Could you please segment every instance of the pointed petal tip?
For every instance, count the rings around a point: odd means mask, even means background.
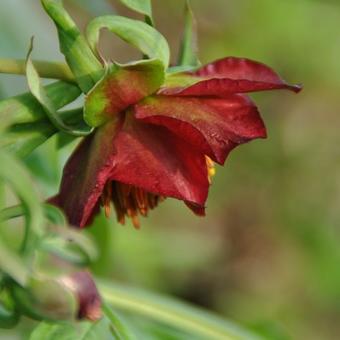
[[[205,210],[205,205],[200,205],[196,203],[187,201],[185,201],[186,206],[197,216],[204,217],[206,215]]]
[[[262,131],[253,139],[267,139],[268,137],[267,130],[265,126],[264,125]]]
[[[290,84],[289,89],[292,91],[296,93],[298,93],[302,91],[303,89],[303,84],[293,84],[295,85],[291,85]]]

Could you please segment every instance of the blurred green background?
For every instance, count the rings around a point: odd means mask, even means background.
[[[340,5],[339,1],[311,0],[191,0],[198,21],[200,58],[203,63],[228,55],[242,56],[261,61],[271,66],[290,82],[302,82],[305,90],[297,96],[286,92],[261,93],[254,95],[268,128],[269,138],[241,146],[232,153],[224,167],[218,167],[210,193],[206,218],[202,219],[192,215],[182,203],[169,199],[142,222],[142,231],[135,231],[130,223],[123,227],[101,217],[89,232],[100,242],[101,257],[93,266],[94,273],[119,281],[179,297],[209,309],[254,329],[269,339],[340,339],[340,231],[339,227],[340,187],[340,114]],[[37,0],[2,0],[0,15],[0,57],[25,58],[30,36],[35,35],[34,58],[39,59],[63,60],[58,48],[55,29]],[[26,160],[43,198],[57,191],[61,167],[74,145],[70,145],[57,153],[55,149],[56,140],[52,139],[37,150]],[[169,40],[175,63],[183,22],[183,0],[163,1],[153,0],[157,27]],[[110,13],[139,17],[114,1],[66,0],[65,4],[81,27],[85,26],[92,16]],[[102,50],[106,56],[123,62],[139,57],[138,53],[110,34],[103,34]],[[24,78],[0,75],[0,98],[28,90]],[[0,333],[0,339],[21,339],[27,337],[27,329]]]

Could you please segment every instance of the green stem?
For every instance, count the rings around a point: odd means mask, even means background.
[[[97,280],[97,285],[101,294],[106,302],[116,308],[139,314],[145,317],[149,317],[155,320],[185,331],[201,336],[202,338],[209,339],[239,340],[248,339],[259,340],[260,338],[251,333],[228,321],[222,319],[214,315],[191,306],[182,302],[172,300],[152,294],[121,286],[120,285]]]
[[[32,61],[39,74],[43,78],[58,79],[70,82],[75,82],[75,79],[70,69],[67,64],[60,62],[38,61]],[[24,75],[26,74],[25,61],[24,59],[14,59],[0,58],[0,73]]]
[[[61,211],[56,207],[47,203],[44,203],[43,206],[44,214],[47,219],[54,224],[61,226],[65,226],[66,222],[65,217]],[[0,210],[0,222],[8,220],[26,215],[26,212],[24,207],[22,204],[18,204],[20,205],[13,206]]]
[[[26,268],[24,263],[18,255],[8,248],[6,244],[0,239],[0,270],[9,276],[19,284],[23,286],[26,284],[29,276],[29,272]]]

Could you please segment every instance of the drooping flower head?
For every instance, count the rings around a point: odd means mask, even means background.
[[[52,0],[42,0],[46,10],[55,22],[59,33],[61,48],[80,87],[86,95],[83,119],[96,130],[81,142],[65,166],[59,193],[52,201],[64,210],[71,224],[80,227],[87,226],[102,205],[107,215],[111,214],[109,207],[114,206],[118,221],[124,225],[126,217],[131,217],[134,227],[140,227],[138,215],[145,216],[165,198],[170,197],[181,200],[197,215],[204,215],[210,180],[214,172],[214,162],[223,165],[230,151],[239,145],[257,138],[266,138],[266,130],[257,108],[245,93],[278,89],[286,89],[298,92],[301,87],[285,83],[272,69],[265,65],[248,59],[228,57],[200,67],[193,67],[197,62],[190,48],[191,34],[184,40],[181,66],[186,66],[186,71],[177,71],[169,67],[169,49],[165,38],[153,28],[142,22],[116,16],[105,16],[94,19],[87,28],[87,43],[58,1]],[[101,58],[97,48],[100,28],[106,28],[142,51],[149,59],[123,65],[116,63],[106,63],[104,76],[102,65],[97,63]],[[187,23],[193,22],[189,14]]]
[[[138,214],[146,216],[149,210],[154,208],[163,198],[170,197],[184,201],[196,214],[203,215],[209,187],[209,174],[212,170],[212,161],[222,165],[233,148],[254,139],[266,137],[266,129],[255,104],[243,93],[276,89],[287,89],[298,92],[300,87],[288,85],[270,68],[260,63],[249,60],[230,57],[216,61],[194,71],[171,74],[164,78],[161,64],[157,61],[145,61],[126,66],[112,65],[108,73],[92,90],[86,98],[85,119],[93,126],[97,126],[96,132],[83,140],[66,164],[59,194],[55,200],[63,208],[71,223],[80,227],[87,225],[100,205],[104,205],[107,216],[112,202],[119,222],[124,223],[126,217],[130,217],[135,227],[139,227]]]

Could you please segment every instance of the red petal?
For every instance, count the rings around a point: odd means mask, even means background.
[[[266,65],[258,62],[243,58],[228,57],[206,65],[194,72],[169,76],[168,87],[166,82],[164,86],[159,92],[160,94],[169,95],[194,96],[224,96],[233,93],[241,93],[280,89],[287,89],[298,93],[302,87],[298,85],[290,85],[280,78],[278,74]],[[192,79],[190,82],[190,75]],[[176,83],[176,76],[178,80]]]
[[[72,155],[65,166],[59,193],[51,202],[62,208],[68,218],[70,224],[80,227],[84,227],[90,222],[97,205],[98,200],[103,190],[103,188],[112,171],[115,149],[113,144],[113,140],[117,130],[117,124],[109,122],[105,125],[97,129],[96,133],[85,138],[77,148]]]
[[[191,98],[159,96],[150,97],[135,106],[136,118],[149,123],[166,126],[170,130],[179,135],[218,163],[223,164],[229,152],[236,146],[256,138],[266,138],[266,132],[264,124],[255,106],[247,96],[234,94],[224,98]]]
[[[206,201],[209,186],[205,159],[204,154],[196,150],[189,144],[165,128],[160,126],[157,127],[139,122],[129,113],[123,128],[116,137],[114,142],[116,147],[115,164],[111,178],[117,181],[143,188],[147,191],[157,194],[161,196],[172,197],[201,205]]]
[[[199,205],[189,202],[186,201],[185,203],[189,209],[193,211],[197,216],[201,216],[204,217],[205,215],[205,207],[200,205]]]

